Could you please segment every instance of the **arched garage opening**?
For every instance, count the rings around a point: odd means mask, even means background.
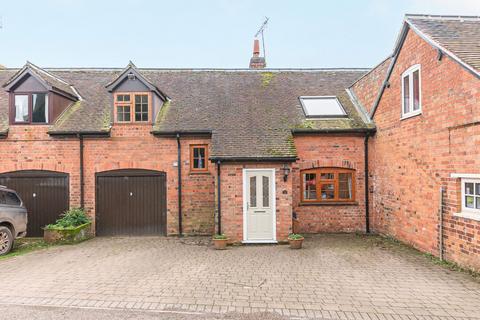
[[[48,224],[53,223],[58,219],[61,214],[69,208],[69,175],[66,173],[42,170],[23,170],[4,173],[0,174],[0,184],[16,191],[22,199],[28,213],[27,237],[39,237],[43,236],[43,232],[42,228]]]
[[[96,236],[140,235],[166,235],[166,173],[158,171],[137,169],[122,169],[96,173],[96,212],[95,216],[96,224]]]

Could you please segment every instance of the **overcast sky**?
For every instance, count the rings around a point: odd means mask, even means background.
[[[28,60],[42,67],[124,67],[131,59],[138,67],[196,67],[241,68],[247,67],[252,50],[254,35],[266,15],[271,19],[265,33],[268,66],[273,68],[348,67],[371,67],[378,63],[391,52],[405,13],[480,15],[480,0],[310,0],[171,0],[167,1],[127,0],[72,0],[10,1],[2,0],[0,6],[3,27],[0,31],[0,63],[8,67],[20,67]]]

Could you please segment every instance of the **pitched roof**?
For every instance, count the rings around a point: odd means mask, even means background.
[[[378,92],[378,94],[370,113],[370,117],[373,118],[394,67],[401,48],[402,47],[409,29],[413,30],[416,34],[443,53],[447,55],[467,70],[480,79],[480,16],[456,16],[434,15],[424,15],[406,14],[391,57],[389,66],[383,83]]]
[[[171,99],[165,103],[157,117],[152,129],[155,134],[166,135],[178,132],[202,133],[212,133],[212,157],[223,158],[291,158],[297,156],[293,143],[292,132],[343,131],[371,130],[374,125],[365,121],[363,116],[351,99],[345,88],[369,70],[363,69],[278,70],[266,69],[259,70],[239,69],[136,69],[155,86],[159,88]],[[48,72],[64,79],[75,86],[82,95],[82,101],[78,101],[68,108],[50,128],[50,133],[83,132],[109,133],[112,122],[112,96],[105,86],[117,78],[124,69],[48,69]],[[298,97],[303,96],[327,96],[336,95],[349,116],[345,119],[313,120],[306,119]],[[8,128],[8,95],[4,92],[0,92],[0,130]],[[0,82],[7,81],[16,70],[0,70]]]
[[[449,16],[427,15],[419,15],[407,14],[404,19],[414,30],[418,31],[428,39],[444,49],[445,53],[456,57],[470,67],[480,73],[480,16]]]
[[[81,97],[73,86],[58,76],[51,73],[37,66],[32,63],[27,61],[26,65],[7,80],[3,85],[6,89],[6,90],[10,90],[17,82],[22,80],[25,74],[27,73],[33,76],[42,83],[50,90],[59,91],[69,96],[74,99],[79,100],[81,99]]]

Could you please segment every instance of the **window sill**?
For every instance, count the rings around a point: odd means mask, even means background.
[[[462,211],[464,212],[454,213],[453,216],[455,217],[459,217],[473,220],[478,221],[480,221],[480,213],[468,212]]]
[[[189,175],[210,175],[211,173],[207,170],[205,171],[191,171],[190,170]]]
[[[333,202],[302,202],[298,205],[303,206],[358,206],[359,204],[359,203],[355,201],[351,202],[335,202],[331,201]]]
[[[402,117],[401,116],[400,120],[404,120],[407,119],[421,115],[422,115],[422,111],[420,109],[419,111],[411,112],[413,113],[403,114]]]

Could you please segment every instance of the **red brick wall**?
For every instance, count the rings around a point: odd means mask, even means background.
[[[358,80],[353,84],[351,88],[354,92],[360,102],[365,108],[369,113],[376,99],[380,88],[386,76],[387,70],[390,64],[391,58],[388,58],[375,67],[370,71],[365,76]]]
[[[177,143],[175,138],[165,138],[155,137],[150,133],[151,125],[128,125],[115,124],[109,138],[85,138],[84,145],[85,208],[93,218],[95,214],[95,173],[108,170],[134,168],[164,171],[167,175],[167,228],[169,234],[177,234],[178,227],[177,167],[173,165],[177,160]],[[48,126],[10,126],[8,138],[0,141],[0,153],[2,157],[0,172],[5,172],[18,170],[39,169],[65,172],[70,174],[70,206],[80,206],[79,153],[79,142],[77,138],[52,138],[47,134]],[[214,190],[214,168],[210,165],[208,173],[198,174],[191,173],[189,163],[189,144],[209,144],[211,139],[203,138],[182,138],[182,193],[183,229],[186,234],[211,234],[213,230],[213,218],[215,205]]]
[[[473,268],[480,269],[480,222],[469,219],[454,217],[454,213],[458,212],[461,199],[459,195],[460,187],[458,179],[449,178],[451,173],[480,173],[480,114],[479,110],[480,92],[480,81],[447,56],[440,61],[437,60],[437,51],[410,30],[390,79],[390,88],[386,89],[374,118],[378,130],[376,135],[371,141],[371,161],[373,196],[373,226],[379,232],[391,235],[424,251],[438,255],[438,230],[439,190],[441,186],[445,187],[445,258]],[[401,74],[413,64],[421,64],[422,115],[401,120]]]
[[[299,159],[293,166],[292,176],[293,182],[293,207],[298,219],[298,229],[294,232],[305,233],[332,232],[344,232],[365,231],[364,173],[364,138],[360,136],[330,135],[320,136],[295,136],[294,141]],[[315,167],[335,167],[355,169],[355,176],[356,186],[355,195],[356,205],[301,205],[301,170]]]
[[[243,168],[257,168],[276,169],[275,179],[276,183],[276,223],[277,241],[285,241],[291,231],[292,223],[292,181],[290,175],[286,183],[283,179],[283,164],[275,163],[255,163],[251,164],[241,163],[221,163],[221,187],[222,185],[221,198],[222,232],[229,237],[231,242],[238,242],[243,241]]]

